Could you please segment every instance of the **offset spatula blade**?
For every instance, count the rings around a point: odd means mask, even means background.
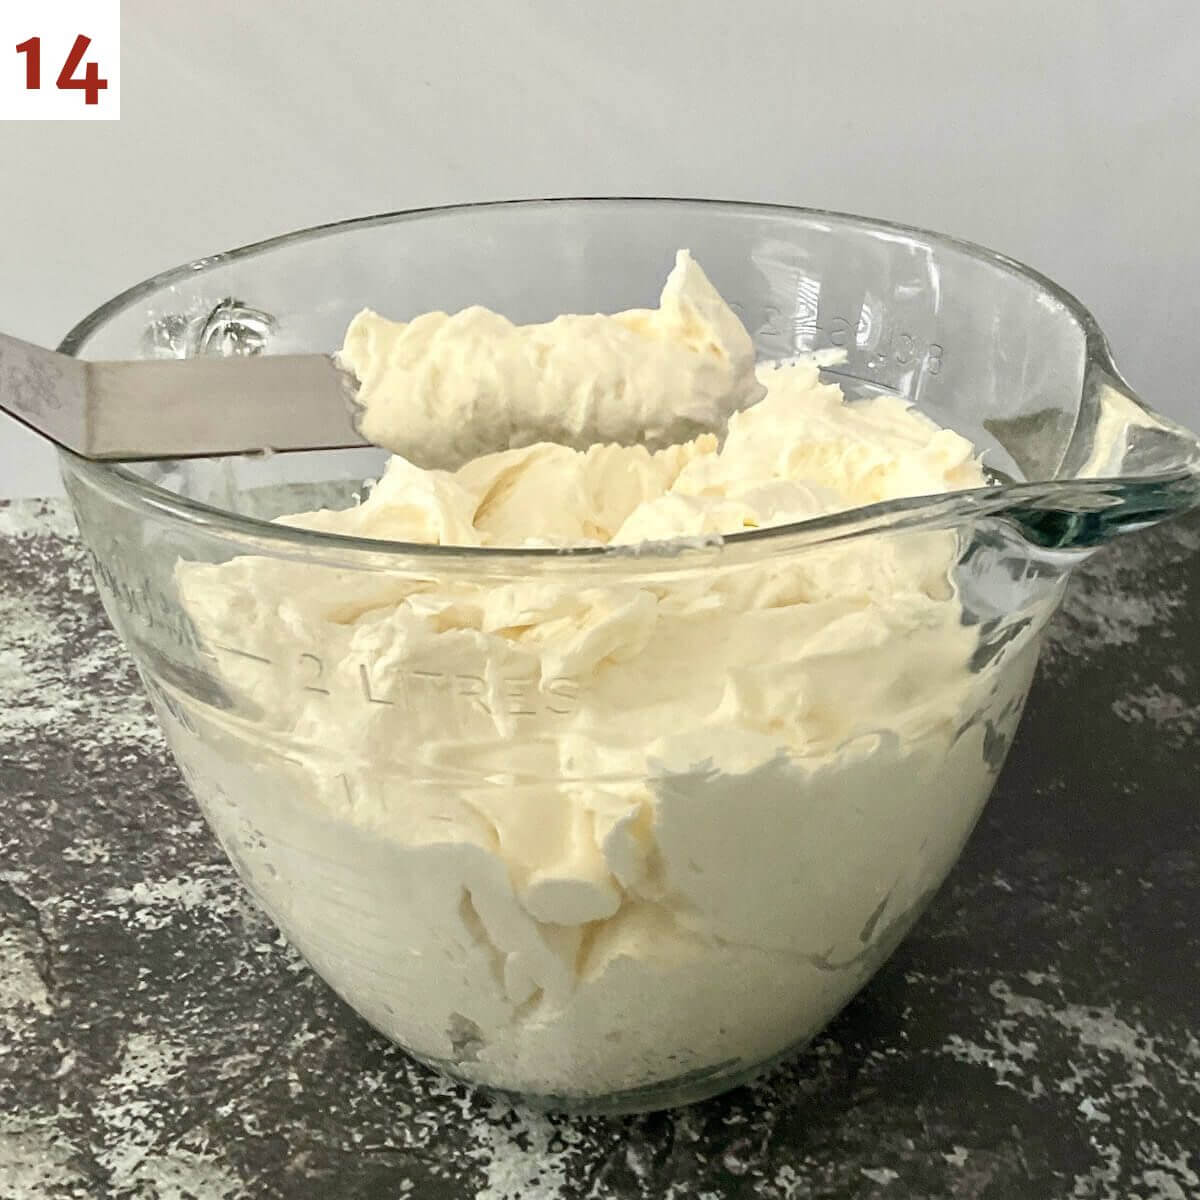
[[[325,355],[292,355],[111,362],[85,362],[0,334],[0,407],[55,443],[85,457],[100,460],[144,460],[233,455],[268,450],[281,452],[359,447],[367,444],[355,425],[354,381]]]

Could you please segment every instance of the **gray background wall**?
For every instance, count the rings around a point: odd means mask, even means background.
[[[304,0],[253,6],[234,0],[184,4],[123,0],[123,119],[118,123],[0,124],[0,329],[48,344],[111,293],[165,266],[291,228],[367,212],[462,200],[573,193],[705,195],[806,204],[884,216],[964,235],[1033,263],[1079,294],[1099,316],[1132,383],[1165,412],[1200,425],[1200,391],[1194,381],[1200,309],[1200,4],[1187,0],[1130,5],[1114,0],[962,0],[860,0],[828,5],[786,0],[613,0],[581,4],[552,0]],[[26,432],[0,417],[0,495],[44,495],[59,488],[52,455]]]

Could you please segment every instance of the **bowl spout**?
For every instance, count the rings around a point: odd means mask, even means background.
[[[1004,514],[1018,524],[1027,539],[1043,548],[1090,550],[1122,533],[1139,530],[1200,506],[1200,437],[1154,412],[1130,389],[1106,354],[1088,364],[1076,424],[1055,479],[1013,488]]]

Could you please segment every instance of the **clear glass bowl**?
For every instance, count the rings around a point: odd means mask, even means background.
[[[852,397],[895,391],[986,451],[991,487],[889,503],[697,546],[572,551],[452,549],[350,538],[269,523],[284,513],[350,505],[385,457],[374,450],[116,466],[62,456],[65,482],[108,614],[135,659],[182,772],[247,887],[326,981],[381,1032],[451,1075],[552,1107],[629,1112],[694,1101],[738,1083],[816,1034],[889,955],[952,867],[992,787],[1019,719],[1042,637],[1072,567],[1107,539],[1200,503],[1200,446],[1192,435],[1147,411],[1120,378],[1091,315],[1061,289],[1016,262],[952,239],[860,218],[796,209],[690,201],[571,200],[473,206],[376,217],[312,230],[193,263],[136,286],[82,322],[61,349],[90,358],[331,350],[364,305],[397,317],[481,303],[523,322],[650,303],[677,248],[689,248],[744,319],[764,360],[841,347],[847,359],[828,371]],[[790,653],[796,623],[833,620],[812,579],[912,553],[940,563],[927,591],[941,628],[886,636],[819,661]],[[556,603],[605,613],[640,603],[642,634],[573,659],[510,628],[463,638],[405,636],[429,595],[476,601],[502,593],[535,610],[535,626]],[[863,663],[896,718],[880,729],[861,702]],[[753,715],[755,687],[766,678],[795,711]],[[729,688],[746,700],[730,718]]]

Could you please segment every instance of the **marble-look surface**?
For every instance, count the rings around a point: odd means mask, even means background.
[[[757,1198],[765,1199],[1195,1200],[1200,1185],[1200,520],[1129,540],[1087,566],[1054,630],[1013,756],[964,858],[918,928],[864,992],[810,1050],[751,1086],[685,1111],[618,1120],[566,1119],[513,1110],[432,1076],[374,1034],[317,980],[245,897],[168,758],[133,669],[107,626],[63,508],[23,501],[0,512],[0,1199],[237,1200],[244,1198],[554,1200]]]

